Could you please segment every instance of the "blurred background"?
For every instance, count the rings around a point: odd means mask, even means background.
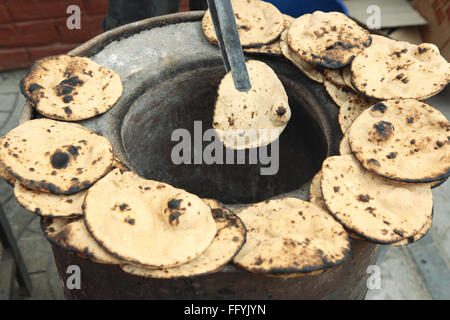
[[[108,0],[0,0],[0,71],[19,69],[28,67],[35,60],[45,56],[68,52],[82,43],[103,32],[102,22],[108,11]],[[412,42],[431,42],[437,44],[449,61],[450,49],[449,0],[350,0],[346,1],[330,0],[313,0],[309,1],[287,0],[268,0],[273,3],[283,12],[296,17],[302,14],[316,10],[348,12],[351,16],[365,25],[369,16],[366,10],[372,5],[378,6],[381,11],[381,32],[389,34],[393,37]],[[141,9],[137,17],[141,19],[153,14],[157,14],[165,10],[176,11],[179,3],[179,11],[186,11],[190,9],[200,9],[206,7],[206,0],[185,0],[157,0],[157,7],[147,11]],[[81,29],[67,29],[66,22],[69,16],[66,9],[73,4],[81,8]],[[119,9],[118,0],[112,0],[113,4]],[[133,1],[127,1],[131,7]]]

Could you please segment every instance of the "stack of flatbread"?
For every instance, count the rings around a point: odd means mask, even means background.
[[[433,44],[415,45],[372,34],[372,44],[355,57],[349,66],[326,72],[324,84],[327,91],[340,108],[338,120],[344,135],[340,145],[340,156],[328,158],[324,163],[322,169],[312,181],[310,193],[311,201],[327,209],[346,229],[352,238],[396,246],[405,245],[421,239],[431,227],[433,207],[431,189],[443,183],[450,174],[450,155],[449,122],[439,111],[420,101],[439,92],[447,85],[450,78],[450,66]]]
[[[372,35],[343,14],[335,12],[307,14],[287,23],[277,42],[283,55],[313,80],[324,85],[326,91],[339,108],[338,122],[344,135],[340,147],[341,157],[333,157],[326,160],[322,169],[312,181],[310,198],[312,203],[330,212],[343,226],[352,237],[383,244],[402,245],[413,242],[424,236],[431,226],[432,216],[432,201],[431,188],[440,185],[450,174],[449,127],[448,120],[439,112],[420,101],[441,91],[450,81],[450,65],[440,54],[438,49],[432,44],[415,45],[376,35]],[[243,212],[243,220],[252,231],[249,236],[258,238],[258,244],[248,241],[239,255],[235,258],[236,263],[252,271],[272,273],[274,269],[286,268],[293,271],[291,259],[286,265],[274,267],[266,265],[268,254],[256,257],[255,253],[267,235],[254,215],[245,220],[250,209]],[[260,1],[236,1],[232,3],[237,17],[243,16],[241,10],[248,12],[250,7],[264,4]],[[277,246],[278,261],[285,259],[283,246]],[[241,39],[251,35],[244,27],[240,32]],[[248,130],[256,128],[261,121],[254,124],[246,123]],[[216,112],[219,108],[233,111],[233,107],[216,105]],[[219,125],[225,121],[216,121]]]
[[[235,18],[242,47],[245,52],[252,53],[258,53],[281,56],[280,41],[280,36],[283,31],[288,28],[294,19],[287,15],[282,14],[275,6],[267,2],[256,0],[230,0],[235,14]],[[208,9],[202,21],[202,27],[207,40],[216,45],[218,42],[210,12]]]
[[[450,176],[450,123],[439,111],[420,101],[411,99],[381,101],[367,109],[351,124],[340,145],[341,156],[336,156],[326,159],[321,170],[311,182],[310,198],[312,202],[328,210],[347,230],[351,237],[381,244],[388,244],[396,246],[409,244],[422,238],[430,229],[432,222],[433,205],[431,189],[443,183]]]
[[[123,93],[119,76],[86,58],[63,56],[45,58],[35,63],[20,86],[29,101],[44,118],[31,120],[14,129],[0,139],[0,175],[13,185],[16,199],[23,206],[41,217],[43,231],[50,242],[81,257],[100,263],[119,265],[125,273],[152,278],[184,278],[216,272],[230,262],[248,271],[276,277],[309,276],[319,274],[343,263],[349,257],[351,238],[395,246],[408,244],[422,238],[431,227],[433,214],[432,189],[450,176],[450,124],[442,114],[422,101],[443,89],[450,80],[450,66],[432,44],[414,45],[371,35],[343,14],[317,12],[294,19],[282,15],[273,5],[257,0],[232,0],[242,46],[248,53],[282,54],[316,82],[323,83],[327,92],[340,108],[339,123],[344,134],[340,147],[341,156],[328,157],[311,183],[310,202],[292,198],[269,200],[246,207],[237,215],[215,200],[205,199],[162,182],[144,179],[129,170],[115,158],[111,145],[107,139],[81,125],[52,119],[72,121],[93,117],[109,110]],[[249,149],[269,144],[279,137],[291,117],[287,94],[275,71],[261,61],[251,60],[246,62],[253,90],[242,93],[235,90],[231,74],[226,75],[219,86],[213,121],[213,126],[226,146],[236,149]],[[217,44],[211,18],[207,11],[202,22],[203,29],[208,40]],[[263,130],[275,133],[262,136]]]
[[[359,114],[373,103],[371,100],[361,95],[353,89],[349,75],[350,64],[361,52],[372,45],[372,37],[369,32],[360,27],[352,20],[343,14],[335,12],[326,13],[318,11],[311,14],[306,14],[295,20],[288,31],[282,35],[282,46],[285,57],[292,62],[309,77],[316,82],[323,83],[328,94],[340,109],[339,114],[339,123],[343,133],[347,130],[348,126]]]
[[[19,204],[38,215],[42,217],[63,218],[82,217],[82,206],[87,190],[95,183],[102,178],[114,168],[129,170],[113,154],[112,147],[109,141],[104,137],[78,124],[57,121],[44,118],[27,121],[11,131],[0,139],[0,162],[1,174],[14,188],[14,194]]]
[[[14,185],[14,194],[19,204],[40,217],[43,231],[50,242],[81,257],[100,263],[121,265],[126,272],[149,277],[162,278],[177,278],[214,272],[226,265],[237,253],[245,241],[246,229],[239,218],[214,200],[207,199],[203,200],[192,194],[164,183],[144,179],[129,170],[114,157],[110,143],[107,139],[81,125],[42,118],[28,121],[16,128],[0,139],[0,164]]]
[[[217,271],[227,264],[239,251],[246,239],[246,229],[239,218],[216,201],[211,199],[201,199],[194,195],[161,182],[144,179],[132,172],[114,169],[87,191],[83,201],[81,217],[69,218],[42,218],[42,228],[48,240],[52,243],[79,256],[98,263],[119,265],[125,272],[139,276],[164,279],[189,277],[206,274]]]
[[[311,14],[306,14],[296,19],[284,33],[281,38],[282,43],[281,46],[284,56],[293,63],[309,77],[313,80],[320,83],[324,83],[324,74],[331,73],[335,73],[349,65],[356,55],[357,55],[365,48],[370,47],[372,40],[371,35],[342,13],[334,12],[326,13],[318,11]]]
[[[311,14],[306,14],[296,19],[285,16],[284,28],[280,28],[282,15],[271,4],[258,0],[232,0],[241,40],[245,52],[268,54],[280,53],[300,69],[306,76],[315,81],[324,84],[326,91],[339,108],[339,124],[344,134],[355,119],[365,110],[379,101],[391,99],[404,99],[409,98],[421,100],[436,94],[446,86],[450,78],[449,65],[440,54],[436,46],[429,44],[415,45],[371,34],[342,13],[317,11]],[[207,39],[218,44],[209,12],[204,15],[202,26]],[[253,46],[258,46],[258,48],[248,49]],[[275,41],[268,44],[267,41]]]

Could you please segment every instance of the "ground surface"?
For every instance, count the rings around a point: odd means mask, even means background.
[[[381,273],[381,282],[380,289],[373,289],[368,292],[367,299],[450,299],[450,181],[433,191],[434,199],[434,218],[431,230],[423,239],[414,244],[401,248],[384,247],[377,264]],[[6,213],[23,256],[33,284],[32,299],[63,299],[62,290],[49,244],[42,235],[37,217],[21,207],[16,203],[10,186],[1,179],[0,184],[0,200]],[[0,74],[0,137],[17,125],[20,114],[25,101],[19,91],[19,81],[23,76],[25,71],[18,71]],[[439,109],[450,119],[450,87],[429,101],[431,105]],[[5,273],[0,271],[0,276]]]

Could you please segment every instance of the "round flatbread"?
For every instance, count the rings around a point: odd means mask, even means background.
[[[58,194],[73,194],[88,188],[110,171],[113,160],[112,146],[106,138],[78,124],[56,121],[42,118],[28,121],[17,127],[0,139],[0,162],[5,166],[6,170],[20,182],[30,189]]]
[[[97,243],[90,235],[86,229],[82,218],[69,219],[65,218],[41,218],[41,227],[47,240],[54,245],[62,248],[84,258],[86,258],[98,263],[107,264],[120,264],[125,262],[109,254],[102,248]]]
[[[372,39],[370,33],[359,26],[352,20],[344,14],[337,12],[326,12],[317,11],[312,14],[306,14],[296,19],[289,30],[288,39],[289,46],[306,61],[324,67],[332,69],[341,68],[351,63],[355,56],[359,54],[363,49],[371,45]]]
[[[386,244],[396,242],[415,235],[423,228],[427,220],[432,213],[432,196],[430,184],[397,184],[384,179],[364,169],[352,155],[330,157],[325,160],[322,167],[322,173],[321,188],[325,204],[332,215],[349,230],[356,235],[375,243]]]
[[[352,98],[358,97],[357,96],[357,94],[349,89],[348,88],[339,86],[335,84],[326,78],[325,78],[323,82],[326,90],[329,95],[336,104],[339,108],[340,107],[347,101]]]
[[[288,102],[288,97],[282,84],[273,70],[265,63],[254,60],[251,60],[246,63],[252,87],[248,92],[240,92],[235,88],[231,72],[226,75],[219,86],[218,95],[215,106],[213,122],[213,127],[216,131],[218,136],[226,147],[234,149],[245,149],[265,146],[276,140],[285,128],[291,116],[291,111]]]
[[[310,202],[326,210],[327,210],[327,208],[323,199],[321,188],[321,185],[322,173],[320,170],[314,177],[311,183],[310,190]],[[350,237],[354,239],[363,240],[363,239],[350,232],[346,230],[349,236]]]
[[[433,218],[432,215],[427,219],[425,226],[416,234],[415,235],[403,240],[389,244],[392,246],[397,246],[395,247],[407,245],[415,242],[421,239],[427,234],[431,227]]]
[[[334,84],[340,87],[346,87],[346,83],[344,81],[342,73],[342,69],[326,69],[325,67],[324,72],[324,74],[325,78],[332,82]]]
[[[217,233],[210,245],[200,256],[193,260],[177,267],[162,269],[157,269],[153,270],[131,265],[125,265],[121,266],[122,270],[131,274],[151,278],[168,279],[190,277],[209,274],[218,271],[230,261],[237,253],[245,242],[245,237],[246,231],[242,222],[237,216],[214,200],[208,199],[201,199],[211,208],[214,219],[216,223]]]
[[[276,40],[284,29],[284,21],[283,14],[273,5],[267,2],[256,0],[231,0],[237,26],[242,47],[260,47],[265,44],[268,44]],[[202,28],[207,39],[212,43],[217,44],[217,38],[209,9],[205,13],[202,22]]]
[[[344,134],[342,139],[340,143],[339,149],[340,151],[340,155],[348,155],[353,154],[353,153],[350,147],[349,138],[349,130],[347,130]],[[431,183],[431,187],[432,189],[437,187],[439,186],[446,181],[445,179],[443,180],[439,180]]]
[[[355,95],[349,99],[340,107],[338,116],[338,120],[342,133],[346,132],[353,122],[361,113],[367,109],[372,105],[376,103],[368,99],[363,96],[359,95]]]
[[[6,182],[12,186],[14,186],[16,181],[16,180],[6,169],[4,165],[0,162],[0,179],[3,178]]]
[[[37,112],[49,118],[68,121],[75,121],[87,119],[104,113],[113,107],[122,94],[123,88],[119,75],[113,71],[103,67],[88,58],[82,57],[74,57],[67,55],[59,55],[41,59],[34,63],[28,74],[21,82],[21,89],[26,98],[31,101]]]
[[[356,57],[351,65],[352,81],[353,86],[360,92],[369,97],[380,100],[401,99],[411,98],[421,100],[429,97],[441,91],[448,83],[450,79],[450,64],[441,56],[437,47],[432,44],[424,43],[417,46],[406,42],[392,40],[388,38],[380,36],[373,36],[373,44]]]
[[[121,173],[120,169],[115,169],[89,189],[84,204],[84,218],[88,230],[97,242],[108,252],[132,264],[158,268],[166,268],[180,265],[195,259],[208,248],[216,234],[216,224],[211,213],[211,209],[198,197],[185,191],[157,181],[143,179],[131,171]]]
[[[352,153],[349,142],[349,130],[347,130],[344,134],[339,146],[339,150],[341,156],[342,155],[352,154]]]
[[[70,195],[61,195],[44,192],[35,191],[27,188],[17,181],[14,188],[14,195],[18,203],[23,207],[39,216],[46,217],[80,217],[83,213],[82,206],[87,192],[86,190]]]
[[[337,222],[323,209],[311,203],[294,198],[279,199],[261,202],[243,210],[239,215],[247,229],[247,241],[234,260],[235,264],[251,272],[275,275],[283,275],[308,273],[337,265],[343,262],[348,256],[350,249],[350,245],[347,234],[342,226]]]
[[[129,171],[129,168],[123,163],[115,156],[114,157],[113,164],[113,168],[119,168],[122,172],[127,171]]]
[[[415,183],[436,181],[446,179],[450,174],[450,124],[443,114],[425,103],[410,99],[385,101],[377,104],[363,112],[354,122],[349,130],[349,143],[354,154],[366,169],[386,178],[398,181]]]
[[[281,39],[277,39],[277,40],[271,43],[263,45],[259,47],[249,48],[245,48],[243,49],[245,53],[264,54],[276,56],[283,56],[283,54],[280,46],[281,42]],[[295,18],[285,14],[283,14],[284,22],[284,30],[288,30],[290,26],[295,20]]]
[[[320,170],[313,178],[311,182],[310,189],[310,202],[319,207],[322,208],[326,209],[325,203],[323,201],[322,192],[320,186],[320,184],[322,176],[322,172]]]
[[[288,31],[284,31],[281,36],[281,40],[280,44],[281,50],[283,55],[295,65],[304,73],[311,79],[319,83],[323,83],[324,76],[322,71],[314,65],[303,60],[295,53],[291,50],[287,43],[287,35]]]

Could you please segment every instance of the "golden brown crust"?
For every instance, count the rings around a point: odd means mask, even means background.
[[[282,276],[305,274],[332,267],[341,263],[346,259],[350,250],[350,244],[347,234],[342,226],[337,222],[323,209],[311,203],[294,198],[282,198],[284,199],[270,200],[256,204],[242,211],[239,215],[247,229],[247,241],[234,260],[235,264],[251,272]]]
[[[143,179],[131,171],[122,172],[118,168],[114,170],[90,188],[84,202],[84,218],[87,229],[94,239],[109,253],[132,264],[155,268],[167,268],[183,264],[196,258],[209,246],[216,233],[216,226],[210,208],[199,198],[185,191],[157,181]]]
[[[113,158],[112,147],[107,139],[90,130],[78,124],[56,121],[42,118],[28,121],[17,127],[0,139],[0,161],[8,172],[20,182],[27,187],[34,190],[59,194],[72,194],[77,193],[88,188],[111,170]]]
[[[65,218],[53,218],[45,217],[41,219],[41,227],[47,240],[53,244],[75,254],[75,255],[92,260],[95,262],[105,264],[120,264],[124,262],[109,254],[95,242],[86,229],[82,218],[75,218],[71,219]]]
[[[450,130],[450,124],[443,114],[425,103],[410,99],[403,100],[393,100],[381,102],[363,112],[354,122],[349,130],[349,140],[351,148],[356,157],[366,169],[391,180],[414,183],[439,181],[445,179],[450,173],[450,142],[448,138]]]
[[[60,55],[41,59],[35,62],[27,75],[21,82],[21,91],[39,113],[49,118],[68,121],[77,121],[87,119],[104,113],[112,108],[121,95],[123,90],[120,78],[115,72],[101,66],[88,58],[82,57],[74,57],[67,55]]]
[[[323,163],[322,170],[321,188],[325,204],[331,214],[351,232],[371,242],[386,244],[399,241],[416,234],[422,229],[432,212],[432,194],[429,184],[415,184],[401,185],[381,178],[364,169],[352,155],[328,157]]]
[[[371,45],[372,39],[370,33],[359,26],[352,20],[342,13],[336,12],[326,12],[317,11],[312,14],[306,14],[296,19],[289,31],[288,38],[288,42],[290,46],[303,60],[327,68],[334,69],[341,68],[351,63],[354,57],[360,53],[365,48]]]
[[[14,188],[14,195],[18,203],[23,207],[39,216],[46,217],[52,217],[56,218],[61,217],[80,217],[83,213],[82,206],[87,192],[86,190],[70,195],[61,195],[44,192],[35,191],[27,188],[17,181]]]
[[[363,96],[356,94],[356,95],[347,100],[344,104],[342,104],[339,110],[338,118],[338,122],[340,126],[342,134],[346,132],[353,122],[360,114],[371,106],[377,102],[368,99]]]
[[[215,200],[209,199],[201,199],[212,209],[212,213],[217,227],[217,233],[210,245],[202,254],[195,259],[185,264],[175,267],[163,269],[155,269],[153,270],[131,265],[122,265],[121,267],[125,272],[139,276],[151,278],[168,279],[173,279],[197,276],[210,274],[218,271],[231,260],[239,251],[245,242],[246,236],[246,231],[243,223],[238,217]]]
[[[281,36],[281,40],[280,44],[281,50],[283,55],[301,70],[305,74],[311,79],[319,83],[323,83],[324,77],[322,70],[316,66],[301,59],[302,58],[292,51],[287,43],[287,37],[288,31],[284,31]]]
[[[366,49],[356,57],[351,66],[351,81],[354,87],[361,93],[370,98],[380,100],[403,99],[414,99],[423,100],[441,91],[450,82],[450,64],[440,54],[436,45],[424,43],[417,46],[406,42],[392,40],[388,38],[374,35],[372,46]]]
[[[245,92],[239,92],[235,87],[231,72],[228,72],[220,84],[213,117],[213,127],[221,140],[225,146],[234,149],[245,149],[265,146],[277,139],[285,128],[291,116],[291,112],[288,101],[288,97],[283,85],[275,73],[269,66],[262,62],[255,60],[249,60],[246,64],[252,86],[252,90]]]
[[[352,98],[356,98],[358,94],[349,89],[345,87],[343,87],[336,85],[332,82],[326,78],[323,83],[326,90],[329,95],[336,104],[338,107],[342,107],[346,101],[347,101]]]
[[[240,38],[241,44],[245,48],[260,47],[263,45],[269,44],[277,40],[284,29],[284,17],[278,9],[270,3],[257,0],[232,0],[231,3],[235,14],[235,18]],[[209,9],[207,10],[202,21],[202,28],[207,39],[213,44],[217,44],[217,38]]]

